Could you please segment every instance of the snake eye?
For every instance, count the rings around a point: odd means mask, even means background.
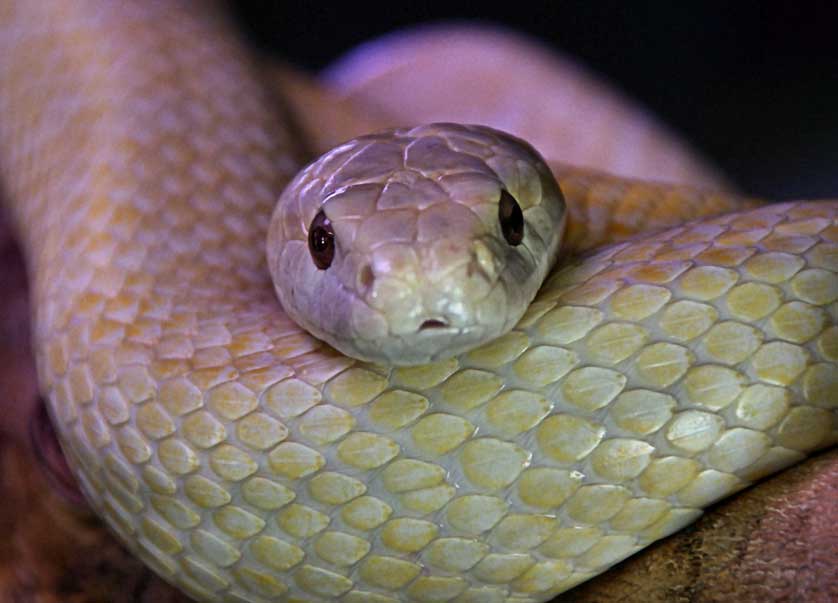
[[[310,253],[314,262],[318,269],[325,270],[330,266],[333,260],[335,248],[334,243],[334,232],[330,221],[321,209],[314,218],[309,229],[308,242]]]
[[[522,242],[524,233],[524,221],[522,211],[518,203],[512,195],[507,190],[502,190],[499,205],[499,219],[502,231],[505,238],[508,243],[513,246],[517,246]]]

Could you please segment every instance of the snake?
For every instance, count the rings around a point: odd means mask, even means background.
[[[767,205],[719,191],[628,179],[584,169],[549,165],[524,141],[482,126],[435,124],[379,132],[344,143],[301,170],[307,154],[259,69],[221,14],[186,3],[18,2],[0,8],[0,180],[31,274],[38,379],[65,454],[89,503],[121,542],[154,571],[198,601],[544,602],[695,520],[709,504],[838,441],[838,304],[838,201],[799,201]]]

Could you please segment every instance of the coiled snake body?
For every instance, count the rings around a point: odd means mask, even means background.
[[[544,601],[695,519],[709,503],[836,441],[838,206],[836,202],[792,203],[754,208],[734,197],[622,180],[570,170],[557,174],[571,211],[568,251],[602,243],[614,233],[573,220],[604,186],[618,234],[736,210],[605,248],[554,271],[516,327],[495,341],[457,357],[421,366],[395,368],[351,360],[307,334],[285,316],[273,293],[264,256],[264,238],[276,197],[299,166],[292,136],[245,54],[216,17],[139,3],[101,4],[95,9],[72,3],[18,3],[0,7],[0,163],[3,185],[25,247],[33,284],[39,376],[66,452],[90,501],[116,534],[153,569],[200,601]],[[620,215],[640,206],[671,210],[637,227]]]

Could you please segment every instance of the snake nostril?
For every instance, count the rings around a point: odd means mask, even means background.
[[[448,326],[446,322],[438,319],[427,319],[419,327],[419,331],[431,329],[444,328]]]
[[[467,267],[467,277],[472,278],[475,274],[479,274],[491,281],[497,277],[497,268],[494,257],[491,250],[483,242],[477,241],[472,250],[471,259]]]
[[[369,289],[373,284],[375,280],[375,276],[372,268],[370,264],[365,264],[362,268],[360,272],[359,281],[361,285],[364,289]]]

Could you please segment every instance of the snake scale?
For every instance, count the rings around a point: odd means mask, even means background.
[[[396,368],[350,360],[306,333],[286,317],[273,294],[263,246],[272,208],[303,156],[254,65],[218,15],[175,3],[4,2],[0,17],[0,175],[32,276],[38,374],[65,451],[91,504],[118,537],[159,574],[200,601],[329,601],[387,603],[396,601],[517,602],[547,600],[694,520],[703,507],[838,440],[836,369],[838,358],[838,202],[799,202],[762,206],[729,195],[627,180],[569,168],[556,173],[572,214],[564,249],[570,254],[648,229],[652,233],[562,261],[514,329],[486,346],[428,365]]]

